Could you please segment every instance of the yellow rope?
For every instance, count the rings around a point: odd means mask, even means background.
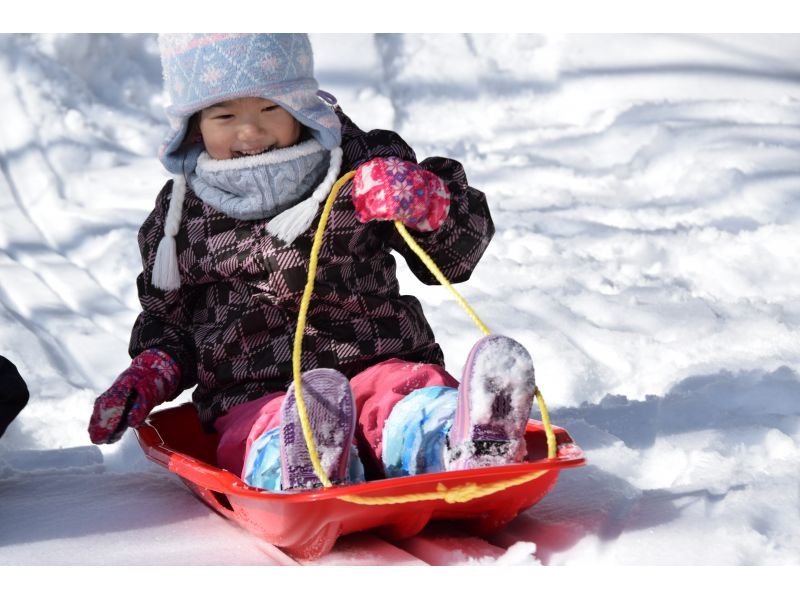
[[[306,317],[313,291],[317,268],[318,256],[322,241],[323,234],[338,191],[354,176],[355,172],[351,171],[341,177],[333,186],[325,203],[313,242],[310,257],[308,278],[301,301],[293,349],[293,374],[296,403],[303,433],[315,473],[325,487],[331,487],[332,484],[323,470],[312,434],[303,397],[301,378],[301,366],[302,342],[306,321]]]
[[[407,230],[403,223],[399,221],[394,222],[396,228],[402,237],[413,251],[427,267],[441,285],[448,289],[454,296],[458,302],[474,322],[483,334],[487,336],[491,334],[488,328],[480,319],[474,311],[447,279],[438,267],[419,245]]]
[[[548,458],[552,459],[556,458],[557,452],[557,447],[555,435],[552,428],[547,408],[544,401],[544,398],[537,385],[535,389],[535,394],[540,410],[542,418],[542,422],[545,430],[548,448]]]
[[[325,228],[336,197],[342,186],[355,176],[355,172],[351,171],[342,176],[333,186],[325,203],[311,248],[308,277],[300,305],[293,349],[293,374],[296,403],[304,437],[314,471],[325,488],[332,486],[321,465],[308,418],[302,391],[301,372],[302,341],[317,269],[319,252]],[[467,502],[538,478],[546,472],[538,471],[513,479],[483,485],[472,483],[448,489],[440,483],[436,492],[411,494],[401,496],[372,498],[347,495],[338,498],[344,501],[366,505],[395,504],[420,501],[442,499],[449,503]],[[448,289],[484,335],[490,335],[490,331],[473,310],[447,279],[433,261],[416,242],[401,222],[395,221],[395,226],[401,236],[434,276],[440,284]],[[540,409],[548,446],[548,459],[556,458],[556,442],[543,397],[537,386],[535,393]]]
[[[408,494],[400,496],[382,497],[365,497],[352,495],[337,497],[341,500],[352,503],[371,506],[380,505],[397,504],[435,500],[443,500],[449,504],[462,503],[493,494],[511,487],[523,484],[534,480],[544,475],[548,471],[535,471],[516,478],[482,485],[474,483],[468,483],[464,485],[448,488],[441,483],[437,484],[436,491],[424,493]]]
[[[395,226],[400,234],[412,250],[428,268],[440,284],[448,289],[454,296],[483,334],[487,336],[491,334],[489,330],[463,298],[447,279],[433,261],[418,244],[400,221],[394,221]],[[542,416],[542,420],[548,444],[548,458],[552,459],[556,457],[556,442],[543,396],[538,387],[535,387],[535,394]]]

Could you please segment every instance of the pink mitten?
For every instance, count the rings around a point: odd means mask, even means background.
[[[450,205],[450,195],[448,189],[439,177],[413,163],[404,161],[396,157],[376,158],[363,164],[357,169],[353,186],[353,201],[359,221],[366,222],[376,219],[381,220],[399,220],[414,230],[426,232],[438,229],[447,217]]]
[[[140,426],[152,409],[172,396],[178,386],[180,373],[177,363],[166,353],[157,349],[148,349],[133,359],[131,366],[118,377],[111,387],[96,399],[88,429],[91,441],[96,444],[113,443],[120,439],[126,428]]]

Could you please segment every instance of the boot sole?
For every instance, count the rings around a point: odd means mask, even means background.
[[[334,485],[346,481],[350,449],[354,435],[356,420],[355,405],[351,388],[348,379],[338,371],[330,369],[316,369],[302,374],[303,398],[316,449],[324,472]],[[281,409],[281,472],[283,489],[308,489],[318,487],[322,485],[314,470],[302,430],[302,426],[297,409],[295,389],[293,383],[288,390]]]

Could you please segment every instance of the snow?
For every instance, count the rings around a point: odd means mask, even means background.
[[[395,128],[415,147],[418,156],[448,155],[464,163],[471,184],[487,193],[498,232],[473,277],[458,288],[493,332],[513,336],[530,350],[553,423],[566,427],[587,454],[588,466],[563,472],[554,491],[499,533],[483,538],[464,536],[456,526],[434,526],[412,540],[391,544],[367,533],[344,539],[318,564],[723,565],[800,564],[800,280],[797,275],[800,233],[800,35],[550,35],[313,35],[319,79],[362,128]],[[135,236],[166,177],[154,155],[166,127],[157,50],[152,36],[135,34],[0,35],[0,353],[16,363],[31,389],[30,403],[0,441],[0,564],[286,564],[290,559],[210,512],[172,475],[145,460],[132,433],[112,447],[90,446],[86,428],[93,401],[128,363],[127,341],[138,307],[134,280],[141,266]],[[423,286],[402,266],[401,286],[421,300],[453,373],[458,375],[478,332],[445,290]]]
[[[499,392],[506,395],[509,405],[504,427],[508,437],[513,437],[519,429],[523,428],[530,412],[535,384],[531,357],[524,347],[501,338],[489,339],[483,349],[478,352],[472,362],[471,384],[469,388],[470,406],[470,425],[485,425],[491,422],[493,410],[502,409],[494,404]],[[489,381],[482,386],[478,381]]]

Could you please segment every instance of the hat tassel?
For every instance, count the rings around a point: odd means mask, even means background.
[[[173,186],[168,210],[164,228],[164,235],[159,244],[156,255],[151,279],[154,286],[165,291],[177,290],[181,285],[177,256],[177,249],[175,237],[179,229],[186,189],[186,180],[181,174],[173,178]]]
[[[288,244],[293,242],[298,236],[308,230],[317,214],[319,207],[324,201],[336,181],[342,163],[343,153],[341,147],[336,146],[331,152],[329,168],[324,179],[309,198],[277,215],[269,221],[266,227],[267,232]]]

